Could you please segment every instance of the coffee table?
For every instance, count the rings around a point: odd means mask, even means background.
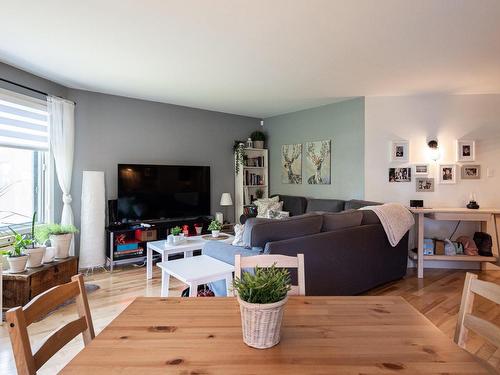
[[[166,240],[152,241],[147,243],[146,276],[147,280],[152,279],[153,251],[161,254],[162,262],[168,261],[168,255],[179,254],[183,253],[185,258],[192,257],[194,250],[201,250],[203,246],[207,241],[203,239],[201,235],[199,236],[195,236],[187,237],[187,241],[183,244],[177,245],[168,244]],[[229,238],[220,241],[232,243],[234,236],[229,235]]]
[[[168,297],[169,289],[169,279],[171,275],[189,286],[190,290],[189,296],[193,297],[197,296],[197,292],[198,286],[207,283],[224,279],[226,283],[227,295],[231,296],[230,289],[233,277],[234,266],[228,264],[206,255],[202,255],[194,257],[188,257],[181,259],[158,263],[157,265],[161,268],[162,272],[161,297]]]

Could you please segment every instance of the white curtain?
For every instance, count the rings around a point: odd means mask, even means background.
[[[70,194],[74,153],[74,133],[75,135],[74,103],[57,97],[49,96],[47,100],[49,116],[51,151],[54,157],[57,177],[59,185],[63,193],[62,199],[63,205],[61,220],[62,225],[74,225],[74,218],[71,206],[72,198]],[[70,254],[74,256],[74,241],[72,241]]]

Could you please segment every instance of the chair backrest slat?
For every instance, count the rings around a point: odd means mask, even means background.
[[[475,294],[477,294],[500,305],[500,286],[490,282],[479,280],[477,274],[467,273],[466,275],[460,308],[458,316],[454,339],[457,344],[463,348],[465,348],[469,328],[495,345],[500,349],[500,328],[492,323],[487,321],[472,314],[473,305]]]
[[[291,295],[298,295],[305,296],[305,281],[304,258],[304,254],[297,254],[297,257],[278,255],[262,255],[242,257],[238,253],[235,257],[235,277],[241,278],[242,269],[247,268],[253,268],[257,266],[264,268],[272,267],[274,265],[279,268],[296,268],[298,276],[298,285],[292,287],[288,294]]]
[[[41,318],[53,310],[69,299],[76,297],[79,294],[78,281],[73,281],[62,285],[54,287],[37,296],[26,305],[23,308],[26,321],[26,324],[29,325]]]
[[[81,332],[86,346],[95,336],[82,274],[71,277],[72,281],[66,284],[55,287],[39,295],[24,307],[17,307],[7,311],[6,318],[18,374],[23,375],[33,375],[52,356]],[[48,337],[39,347],[33,356],[27,329],[29,325],[69,299],[76,297],[77,307],[79,318],[68,323]]]
[[[47,338],[39,348],[34,356],[35,364],[38,369],[44,364],[57,352],[70,341],[79,334],[87,329],[87,323],[84,316],[79,318],[68,323],[59,329]]]

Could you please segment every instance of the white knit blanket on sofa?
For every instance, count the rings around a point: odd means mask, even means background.
[[[367,206],[360,209],[363,210],[373,210],[380,220],[383,227],[387,235],[389,241],[392,247],[396,246],[406,233],[415,223],[413,215],[406,207],[398,203],[385,203],[387,204],[372,206]]]

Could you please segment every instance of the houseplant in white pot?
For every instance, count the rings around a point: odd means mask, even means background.
[[[274,266],[267,268],[262,268],[256,267],[253,273],[244,272],[241,278],[236,278],[233,282],[233,288],[237,293],[242,322],[243,340],[249,346],[260,349],[264,349],[269,348],[278,344],[280,340],[280,331],[284,308],[288,299],[287,294],[291,287],[291,282],[290,275],[287,269],[279,269]]]
[[[55,250],[55,259],[63,259],[69,256],[70,245],[74,234],[78,232],[78,229],[73,225],[47,224],[46,225],[42,225],[36,228],[35,236],[38,242],[45,243],[50,240],[51,245]]]
[[[28,234],[21,235],[12,229],[10,230],[14,233],[14,238],[12,246],[10,249],[2,251],[1,253],[6,256],[9,266],[9,273],[18,273],[22,272],[26,269],[26,265],[28,260],[28,256],[25,252],[26,247],[31,246],[32,240]]]
[[[208,230],[212,232],[212,237],[216,238],[219,236],[222,225],[219,221],[215,220],[212,220],[209,225],[208,228]]]
[[[184,234],[182,232],[182,228],[178,226],[175,226],[177,227],[173,227],[170,231],[172,236],[172,241],[173,245],[177,245],[183,243],[185,240]]]
[[[28,256],[27,267],[30,268],[36,268],[42,266],[43,257],[45,256],[46,246],[38,243],[35,237],[35,231],[36,211],[33,215],[31,225],[31,230],[28,237],[32,242],[26,247],[24,251]]]

